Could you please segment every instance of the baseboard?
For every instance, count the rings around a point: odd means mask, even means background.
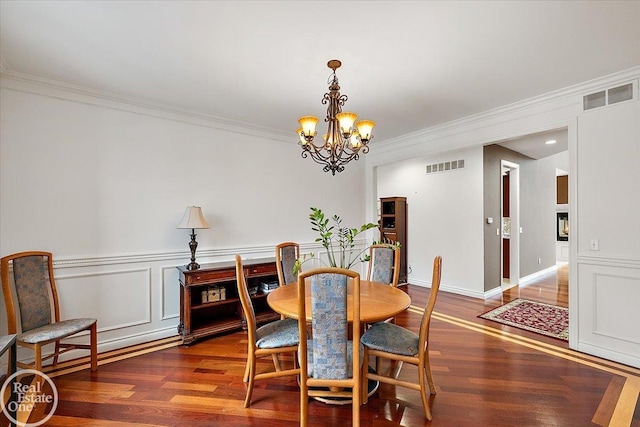
[[[583,342],[579,342],[576,350],[585,353],[631,366],[640,369],[640,357],[635,357],[629,354],[626,354],[610,350],[602,347],[589,344]]]
[[[525,286],[528,282],[534,281],[540,277],[553,272],[557,270],[557,265],[554,265],[547,268],[533,273],[524,277],[521,277],[518,284],[521,286]]]

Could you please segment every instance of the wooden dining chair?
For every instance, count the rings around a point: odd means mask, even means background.
[[[435,394],[436,390],[431,371],[429,357],[429,333],[431,316],[436,302],[441,279],[442,257],[436,256],[433,262],[432,282],[429,299],[423,315],[418,334],[394,324],[382,322],[374,324],[363,334],[361,341],[364,346],[364,355],[365,365],[367,364],[370,356],[374,356],[376,360],[376,372],[372,373],[363,369],[364,378],[420,391],[425,417],[429,420],[433,419],[428,403],[426,392],[427,385],[431,394]],[[396,375],[403,362],[418,366],[418,383],[398,379]],[[381,374],[380,358],[385,358],[396,362],[399,366],[388,376]],[[367,403],[367,395],[363,392],[363,402]]]
[[[240,255],[236,255],[235,260],[238,293],[246,321],[248,337],[248,346],[247,361],[243,381],[249,383],[244,404],[245,408],[250,406],[255,380],[275,378],[292,375],[299,375],[300,369],[296,367],[296,353],[298,349],[299,337],[297,320],[291,319],[277,320],[257,328],[257,324],[253,305],[246,284],[244,271]],[[256,363],[257,359],[266,356],[271,356],[273,360],[275,371],[258,373]],[[293,368],[284,370],[281,368],[278,355],[291,352],[294,356]]]
[[[369,248],[369,255],[370,259],[368,269],[367,280],[387,284],[396,287],[398,286],[400,270],[400,253],[401,249],[398,245],[378,243],[372,244]]]
[[[276,245],[276,267],[280,287],[292,283],[296,283],[297,279],[293,272],[295,263],[300,256],[300,248],[298,243],[294,242],[284,242]]]
[[[400,270],[400,246],[387,243],[374,243],[369,248],[369,258],[370,258],[367,275],[367,280],[390,285],[394,287],[398,286]],[[395,323],[395,317],[384,320],[387,322]],[[365,328],[370,327],[367,324]]]
[[[52,365],[47,366],[47,370],[54,369],[58,363],[58,357],[65,352],[75,349],[86,349],[90,351],[91,371],[97,370],[97,320],[93,318],[80,318],[61,320],[58,295],[54,278],[52,256],[51,252],[35,251],[27,251],[6,256],[0,259],[1,280],[7,316],[8,334],[18,333],[16,340],[18,345],[32,349],[35,354],[33,363],[17,362],[18,367],[43,371],[43,361],[53,358]],[[89,331],[89,344],[80,344],[61,341],[85,331]],[[52,354],[42,357],[43,346],[54,343],[54,350]]]
[[[298,322],[300,337],[299,355],[300,363],[301,426],[308,426],[309,397],[344,398],[352,398],[352,426],[360,426],[360,413],[362,381],[361,373],[362,353],[360,342],[360,277],[358,273],[351,270],[333,267],[324,267],[307,271],[299,274],[297,283],[298,289]],[[348,301],[348,278],[351,278],[352,300],[351,316],[353,320],[351,324],[353,340],[349,340]],[[307,284],[310,288],[311,336],[308,332],[307,310],[305,298]],[[310,278],[310,284],[305,280]]]

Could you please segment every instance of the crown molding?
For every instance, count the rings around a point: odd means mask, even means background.
[[[486,127],[488,123],[493,123],[508,114],[515,115],[551,103],[556,103],[553,110],[573,106],[580,108],[582,101],[582,96],[592,92],[614,84],[637,79],[640,74],[640,66],[628,69],[540,95],[483,112],[414,132],[384,141],[375,145],[376,155],[396,152],[399,147],[407,148],[455,133],[459,133],[461,128],[470,129]],[[448,149],[464,148],[464,145],[456,146],[447,145]],[[433,151],[440,151],[442,147],[434,147]]]
[[[148,116],[235,133],[291,144],[292,139],[289,133],[244,122],[217,116],[182,110],[169,106],[119,94],[62,82],[9,69],[6,62],[2,61],[0,71],[0,86],[4,89],[27,93],[72,102]]]

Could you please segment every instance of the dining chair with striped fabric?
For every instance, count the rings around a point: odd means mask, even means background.
[[[297,279],[293,272],[295,263],[300,256],[300,248],[298,243],[294,242],[284,242],[276,245],[276,267],[280,287],[292,283],[296,283]]]
[[[52,358],[52,364],[47,366],[46,370],[56,368],[60,354],[75,349],[89,350],[91,371],[97,370],[98,364],[97,331],[97,318],[84,318],[62,319],[56,285],[53,272],[53,256],[51,252],[37,251],[27,251],[5,256],[0,261],[1,279],[7,317],[8,334],[18,334],[16,339],[18,346],[31,348],[35,354],[33,363],[17,362],[18,367],[35,369],[43,372],[43,361]],[[66,338],[75,338],[81,332],[88,332],[88,344],[67,341]],[[53,344],[54,348],[51,354],[43,356],[43,348],[49,344]]]
[[[384,244],[378,243],[372,244],[369,248],[369,254],[370,258],[367,276],[367,280],[387,284],[396,287],[398,286],[400,269],[400,247],[392,244]]]
[[[394,287],[398,287],[400,268],[400,255],[401,247],[394,244],[382,243],[374,243],[369,248],[369,255],[370,259],[367,276],[367,280],[390,285]],[[386,322],[395,323],[395,318],[388,318]],[[364,327],[368,328],[368,325]]]
[[[243,266],[240,255],[236,255],[235,259],[236,267],[236,274],[238,293],[244,314],[248,336],[248,348],[247,361],[243,381],[249,382],[244,404],[245,408],[250,406],[255,380],[275,378],[292,375],[298,375],[300,371],[296,366],[295,354],[298,348],[299,337],[297,321],[293,319],[276,320],[257,328],[255,313],[251,299],[247,288]],[[257,359],[265,356],[271,356],[273,360],[275,371],[257,373]],[[281,369],[278,354],[290,353],[294,355],[293,369]]]
[[[299,355],[301,371],[300,380],[301,406],[301,426],[308,426],[309,397],[342,398],[352,398],[352,426],[360,426],[360,413],[362,381],[362,349],[360,343],[360,277],[358,273],[351,270],[333,267],[323,267],[300,273],[298,277],[298,321],[300,337]],[[352,319],[351,326],[352,340],[349,340],[348,288],[351,287],[352,302],[351,313]],[[311,286],[310,293],[311,297],[310,308],[305,305],[306,286]],[[311,337],[308,332],[307,313],[311,313]]]
[[[374,356],[376,360],[376,372],[374,373],[362,370],[366,381],[368,379],[416,390],[420,392],[425,416],[428,420],[432,419],[426,393],[427,386],[431,394],[435,394],[436,390],[431,371],[429,357],[429,333],[431,316],[436,302],[441,280],[442,260],[441,256],[435,256],[433,263],[432,281],[429,299],[423,314],[418,334],[395,324],[380,322],[373,324],[362,336],[361,341],[364,346],[364,356],[365,364],[368,363],[369,356]],[[397,379],[397,373],[405,362],[418,367],[418,383]],[[398,364],[389,377],[381,374],[380,358],[385,358]],[[363,393],[363,402],[367,403],[367,394]]]

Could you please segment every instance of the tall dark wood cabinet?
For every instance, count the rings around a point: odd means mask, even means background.
[[[407,283],[407,206],[406,197],[389,197],[380,199],[380,238],[382,242],[399,242],[401,247],[400,254],[400,266],[399,283]]]

